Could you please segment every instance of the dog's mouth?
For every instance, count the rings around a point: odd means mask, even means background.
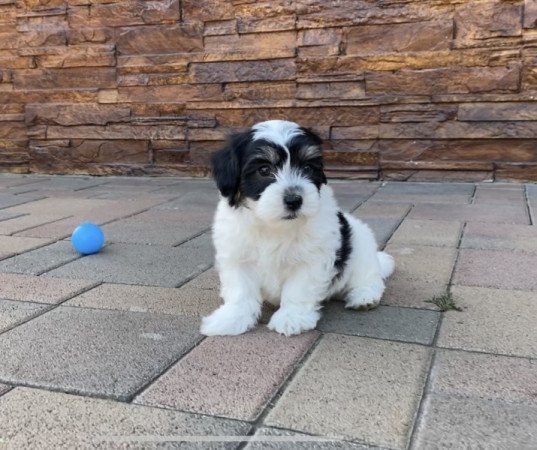
[[[297,218],[298,216],[299,215],[295,212],[293,212],[289,214],[288,215],[283,217],[283,220],[293,220]]]

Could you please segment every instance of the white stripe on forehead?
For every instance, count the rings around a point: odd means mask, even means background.
[[[293,122],[281,120],[271,120],[256,124],[251,128],[254,132],[253,137],[254,140],[263,139],[274,143],[288,150],[287,147],[288,143],[295,137],[303,134],[303,132],[299,126],[299,125]]]

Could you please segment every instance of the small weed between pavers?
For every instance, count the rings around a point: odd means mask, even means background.
[[[446,293],[440,296],[435,296],[431,299],[424,302],[435,304],[442,312],[450,310],[462,311],[462,309],[455,304],[455,300],[450,292],[446,292]]]

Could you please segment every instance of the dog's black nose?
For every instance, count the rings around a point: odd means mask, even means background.
[[[290,211],[296,211],[301,207],[302,203],[302,198],[300,195],[294,194],[286,194],[284,197],[284,202],[287,207]]]

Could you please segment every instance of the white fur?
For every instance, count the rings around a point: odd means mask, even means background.
[[[262,300],[281,306],[269,321],[268,328],[288,336],[314,329],[320,317],[320,309],[323,301],[335,296],[344,296],[348,308],[370,308],[378,305],[384,290],[384,279],[392,273],[394,266],[392,257],[378,250],[374,235],[368,226],[350,214],[344,214],[352,230],[352,250],[345,269],[338,278],[335,266],[336,254],[341,245],[340,225],[337,215],[338,208],[330,187],[323,184],[319,192],[312,183],[286,165],[277,176],[277,180],[266,188],[258,201],[251,200],[241,207],[231,207],[225,197],[218,204],[213,226],[213,239],[216,250],[216,266],[220,276],[223,305],[202,321],[201,332],[206,335],[238,335],[256,326],[261,312]],[[263,138],[284,145],[294,132],[288,122],[270,121],[267,125],[254,127]],[[303,196],[303,204],[297,217],[292,220],[284,220],[286,212],[282,200],[284,192],[291,188]],[[280,137],[274,137],[275,129],[281,131]]]

